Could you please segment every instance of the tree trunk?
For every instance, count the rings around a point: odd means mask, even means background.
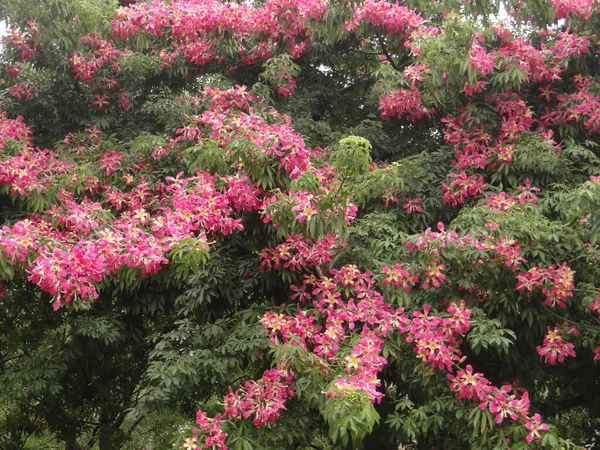
[[[66,439],[65,444],[65,450],[83,450],[81,446],[78,442],[76,437],[70,437]]]

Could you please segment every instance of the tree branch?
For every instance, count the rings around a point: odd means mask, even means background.
[[[390,64],[396,71],[400,71],[399,67],[397,65],[392,58],[386,47],[385,42],[382,36],[378,33],[377,34],[377,39],[387,60]]]
[[[96,434],[99,429],[100,425],[100,423],[98,423],[94,428],[90,439],[86,445],[86,448],[90,448],[91,449],[94,445],[96,441]]]
[[[135,422],[131,425],[127,432],[128,435],[130,436],[139,423],[147,416],[144,414],[137,418]]]
[[[0,361],[0,364],[3,365],[8,362],[12,360],[13,360],[29,355],[26,353],[22,353],[22,354],[15,356],[9,358],[4,360]]]

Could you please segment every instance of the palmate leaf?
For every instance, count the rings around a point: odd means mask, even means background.
[[[368,398],[364,393],[358,391],[339,397],[333,397],[326,400],[322,413],[329,426],[329,436],[334,443],[340,441],[344,446],[347,445],[350,439],[354,442],[359,442],[365,436],[371,432],[375,424],[379,422],[380,417]]]

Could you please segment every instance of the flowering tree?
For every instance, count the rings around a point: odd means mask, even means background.
[[[66,450],[165,447],[250,450],[256,448],[472,449],[577,448],[597,446],[600,342],[600,162],[597,146],[600,127],[598,6],[593,1],[384,1],[273,0],[237,3],[214,0],[130,1],[79,0],[44,2],[8,0],[0,8],[9,25],[0,68],[0,184],[3,223],[0,232],[0,445],[21,450],[39,434],[60,442]]]

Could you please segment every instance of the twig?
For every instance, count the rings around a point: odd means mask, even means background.
[[[393,60],[385,45],[384,39],[383,38],[378,32],[377,34],[377,38],[380,45],[382,49],[383,53],[386,57],[387,60],[390,64],[396,71],[400,71],[397,65]]]
[[[25,356],[29,356],[25,353],[15,356],[12,357],[5,360],[0,361],[0,364],[4,364],[12,360],[14,360]]]
[[[324,278],[324,275],[320,267],[319,266],[315,266],[315,270],[319,276],[320,278]]]

